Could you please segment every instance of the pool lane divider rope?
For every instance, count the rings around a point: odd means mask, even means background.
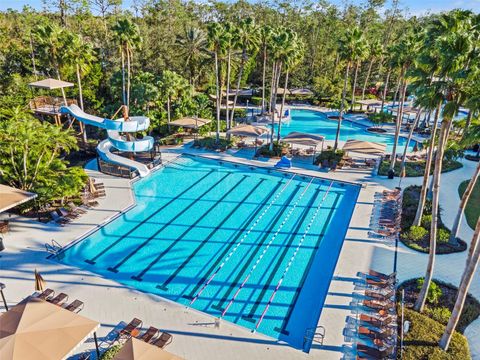
[[[305,231],[289,261],[284,271],[266,305],[258,321],[255,326],[255,328],[251,331],[255,332],[258,328],[262,322],[279,289],[289,270],[304,241],[310,230],[313,223],[318,215],[321,208],[328,195],[333,184],[333,181],[332,181],[317,208],[315,212],[312,216],[307,226]]]
[[[265,294],[270,286],[287,253],[290,249],[293,242],[297,236],[304,234],[299,232],[304,223],[305,220],[311,209],[317,208],[314,205],[317,199],[322,192],[321,189],[322,184],[317,189],[314,196],[312,196],[309,202],[296,222],[295,229],[288,234],[290,235],[287,242],[283,248],[282,253],[278,256],[275,264],[271,270],[269,276],[257,297],[248,315],[242,315],[243,320],[251,322],[256,322],[253,318]]]
[[[223,307],[237,287],[240,283],[244,275],[248,270],[259,252],[275,230],[276,225],[281,222],[285,213],[294,201],[299,192],[304,187],[300,184],[297,184],[286,200],[276,212],[274,217],[269,221],[266,229],[262,229],[261,234],[263,234],[259,240],[255,239],[251,246],[252,247],[244,256],[249,256],[244,262],[243,257],[240,261],[243,265],[236,275],[233,281],[229,282],[230,284],[223,296],[218,302],[210,307],[220,312],[223,312]],[[234,276],[234,272],[228,273],[228,279]]]
[[[163,225],[158,229],[154,233],[154,234],[149,237],[132,251],[113,267],[109,267],[108,270],[115,273],[118,273],[118,268],[120,267],[140,250],[144,247],[167,227],[177,218],[187,212],[190,208],[196,204],[198,200],[202,198],[216,187],[222,182],[229,176],[234,173],[229,172],[224,175],[211,186],[201,194],[199,196],[196,200],[191,202],[177,214],[168,222]]]
[[[204,284],[198,293],[194,297],[190,302],[191,306],[209,285],[213,280],[219,272],[231,258],[240,246],[253,230],[268,211],[275,203],[281,195],[290,184],[293,180],[297,174],[294,174],[286,183],[283,188],[279,191],[268,205],[247,231],[241,239],[235,246],[208,280]]]
[[[308,190],[314,179],[313,176],[310,181],[291,208],[271,238],[254,264],[249,271],[239,287],[223,311],[220,317],[224,317],[251,276],[252,274],[260,263],[272,244],[275,240],[280,232],[288,221],[294,211]]]
[[[96,264],[96,260],[102,256],[127,237],[143,225],[148,221],[175,201],[190,191],[194,187],[199,184],[208,177],[216,170],[212,169],[204,175],[193,184],[188,187],[180,193],[171,199],[151,214],[141,222],[140,222],[127,232],[120,237],[114,242],[98,253],[97,255],[90,259],[87,259],[84,261],[92,265]]]
[[[194,257],[208,242],[212,236],[214,236],[217,232],[231,217],[244,203],[258,188],[267,179],[261,178],[259,182],[254,185],[252,185],[250,191],[241,199],[238,202],[227,214],[222,220],[201,242],[195,249],[182,263],[162,284],[157,284],[156,288],[166,291],[168,291],[168,285]]]
[[[255,210],[250,214],[246,220],[244,220],[238,230],[234,233],[233,237],[227,244],[227,245],[218,256],[217,258],[210,267],[192,289],[188,295],[182,295],[183,298],[190,300],[192,300],[196,294],[198,289],[207,281],[211,273],[216,269],[218,265],[224,258],[230,250],[236,243],[243,233],[243,232],[248,230],[248,225],[254,221],[260,213],[264,206],[268,205],[268,200],[274,196],[279,189],[283,182],[279,181],[255,208]]]

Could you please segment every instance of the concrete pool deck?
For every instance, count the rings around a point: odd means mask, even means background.
[[[309,355],[260,334],[253,334],[248,330],[224,321],[217,329],[213,317],[171,302],[158,296],[141,292],[84,270],[69,266],[47,259],[44,244],[54,239],[62,245],[67,244],[93,229],[134,203],[129,180],[116,178],[89,170],[90,175],[105,183],[107,197],[99,200],[100,205],[64,227],[41,223],[20,217],[11,217],[12,229],[4,238],[7,249],[0,254],[0,281],[6,284],[5,294],[9,305],[15,304],[34,292],[34,269],[38,270],[46,280],[48,286],[56,291],[68,293],[71,300],[77,298],[85,302],[85,308],[81,314],[101,322],[102,326],[98,333],[100,339],[122,321],[128,321],[135,317],[142,319],[145,328],[151,325],[172,333],[175,340],[166,350],[188,359],[339,359],[350,353],[349,340],[344,335],[347,317],[356,313],[355,293],[359,280],[357,273],[373,268],[380,271],[391,272],[393,268],[395,246],[368,237],[368,225],[376,192],[396,186],[398,180],[392,181],[373,176],[371,170],[355,169],[339,170],[333,173],[325,173],[310,165],[301,163],[302,168],[294,167],[291,171],[324,177],[329,179],[365,183],[366,187],[361,190],[318,324],[326,328],[326,334],[323,345],[314,343]],[[254,161],[248,159],[248,154],[214,153],[180,147],[163,152],[164,162],[173,159],[183,152],[262,166],[272,166],[274,161]],[[421,275],[424,270],[425,255],[401,248],[399,259],[400,280]],[[436,263],[441,275],[445,271],[441,263],[443,257]],[[419,179],[406,179],[404,183],[415,182]],[[85,348],[92,348],[92,343],[87,343]]]

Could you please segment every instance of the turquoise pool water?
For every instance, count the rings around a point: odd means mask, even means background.
[[[155,294],[218,317],[223,315],[223,319],[287,342],[296,348],[303,348],[303,340],[306,330],[316,326],[342,245],[359,190],[359,186],[263,169],[187,156],[183,156],[172,163],[133,184],[136,206],[65,250],[62,262],[86,269],[143,291]]]
[[[302,110],[294,109],[292,112],[291,120],[282,124],[281,132],[281,136],[285,136],[291,132],[303,132],[325,136],[326,140],[335,140],[337,125],[337,121],[331,120],[323,113],[310,110]],[[387,144],[387,153],[392,151],[394,141],[394,137],[390,135],[386,135],[367,132],[366,127],[344,119],[342,123],[340,135],[340,140],[345,141],[351,139],[381,143]],[[403,152],[406,142],[406,138],[400,136],[397,149],[398,153]],[[412,151],[416,141],[411,141],[409,147],[409,151]]]

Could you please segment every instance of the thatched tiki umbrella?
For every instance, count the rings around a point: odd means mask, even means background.
[[[46,283],[42,276],[39,274],[35,268],[35,291],[39,291],[40,292],[44,290],[46,286]]]

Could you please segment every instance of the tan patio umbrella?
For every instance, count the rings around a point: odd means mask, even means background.
[[[348,140],[343,147],[343,151],[350,151],[362,153],[366,154],[379,155],[384,155],[386,148],[386,144],[356,140]]]
[[[169,123],[169,125],[174,126],[188,128],[197,129],[211,122],[212,121],[208,119],[204,119],[193,117],[185,117],[178,119]]]
[[[38,298],[29,297],[0,316],[0,360],[26,360],[30,359],[41,360],[55,360],[66,359],[74,352],[77,347],[93,334],[99,328],[99,323]]]
[[[283,140],[281,141],[293,144],[309,146],[314,148],[313,157],[313,163],[315,160],[315,154],[317,146],[321,144],[323,152],[324,139],[325,140],[324,136],[306,133],[298,132],[291,132],[281,139]]]
[[[74,86],[74,84],[72,83],[56,79],[51,78],[47,78],[42,80],[30,83],[29,82],[29,86],[51,90],[56,89],[61,89],[65,105],[66,106],[68,105],[65,93],[64,88]]]
[[[234,127],[227,131],[227,134],[235,136],[244,137],[257,137],[267,133],[269,133],[269,129],[263,126],[256,126],[244,124]]]
[[[35,291],[42,291],[45,289],[46,285],[46,283],[42,276],[39,274],[35,268]]]
[[[138,339],[131,337],[125,344],[113,359],[114,360],[183,360],[179,357],[156,346],[147,343]]]
[[[0,184],[0,213],[9,210],[9,209],[24,203],[37,197],[37,194],[18,189],[5,185]]]

